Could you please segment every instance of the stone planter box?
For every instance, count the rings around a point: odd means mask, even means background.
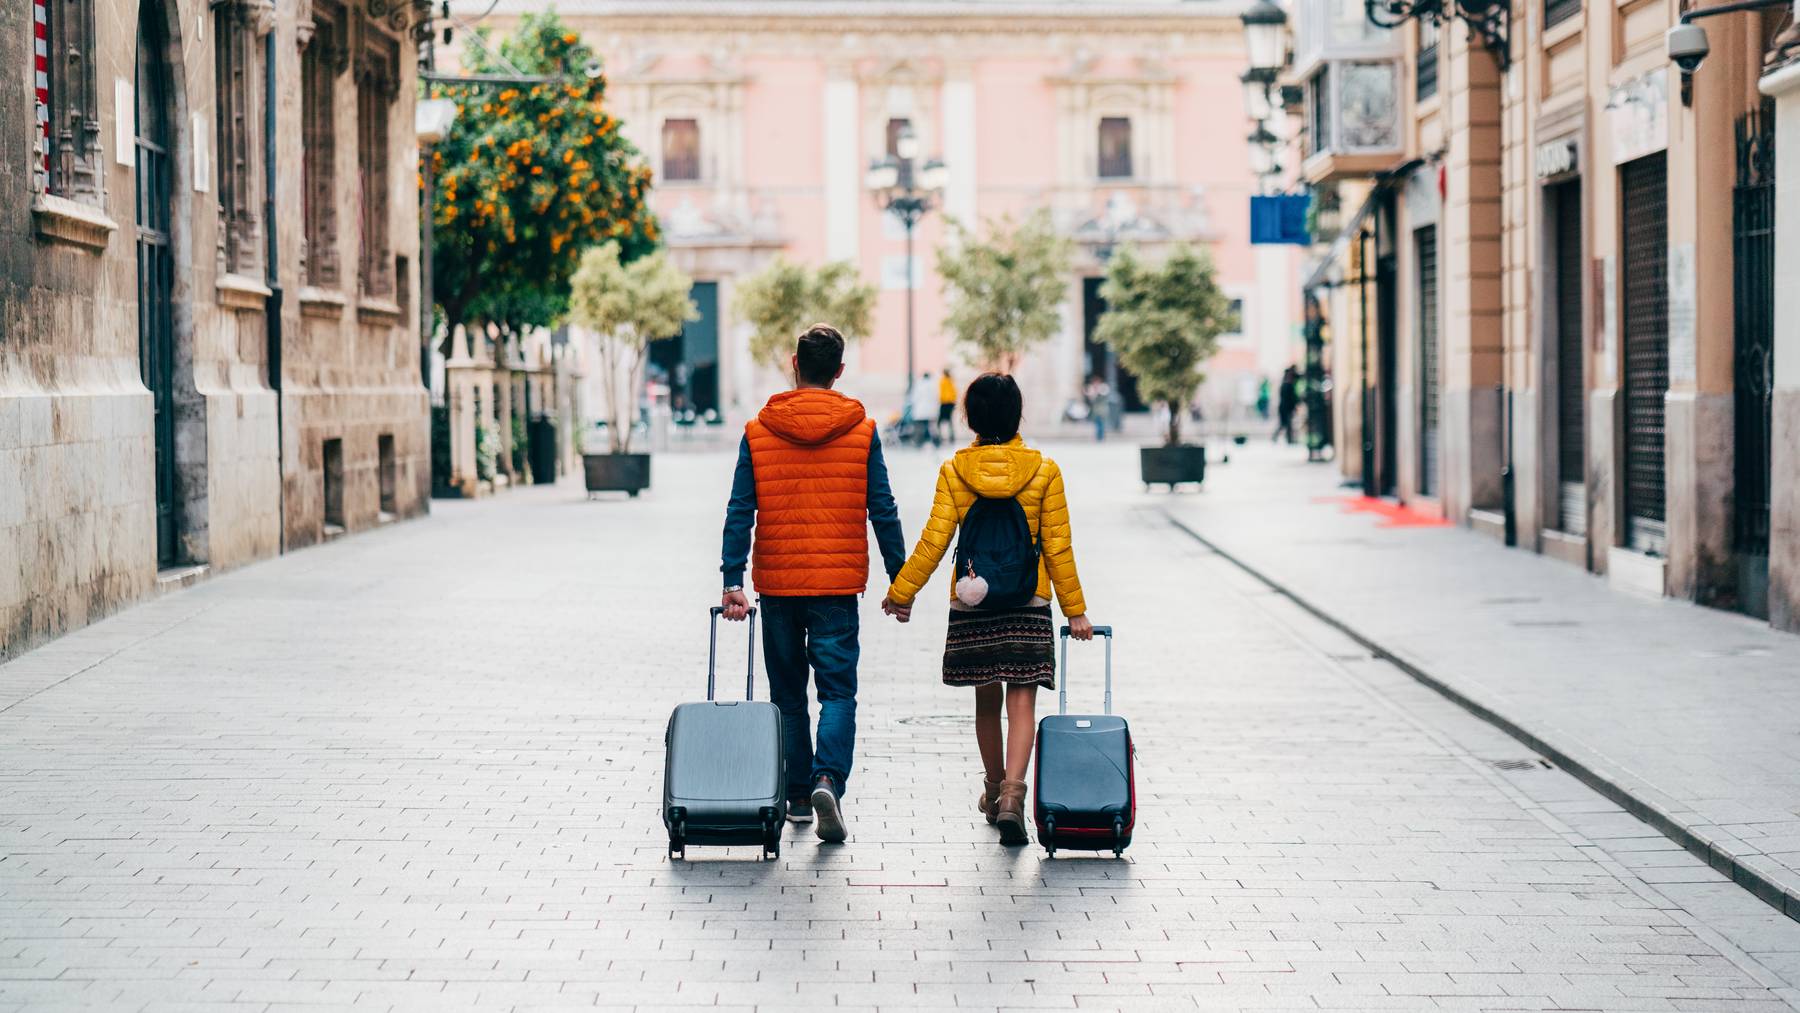
[[[650,485],[650,454],[583,454],[585,487],[590,496],[597,492],[622,491],[634,498]]]
[[[1203,484],[1206,464],[1206,447],[1202,445],[1184,445],[1144,447],[1140,448],[1140,465],[1141,479],[1147,489],[1156,484],[1167,484],[1171,490],[1184,483]]]

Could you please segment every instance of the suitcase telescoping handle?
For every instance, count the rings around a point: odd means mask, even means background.
[[[716,666],[718,631],[717,621],[724,611],[723,606],[713,606],[710,611],[711,617],[707,682],[707,700],[712,701],[715,697]],[[746,701],[754,698],[754,675],[755,633],[757,608],[751,607],[747,611],[749,642],[746,684]]]
[[[1093,635],[1105,637],[1105,672],[1104,713],[1110,716],[1112,699],[1112,653],[1113,630],[1110,625],[1097,625],[1092,627]],[[1069,626],[1065,624],[1060,628],[1060,641],[1062,680],[1059,685],[1059,714],[1067,714],[1068,643],[1071,631]]]

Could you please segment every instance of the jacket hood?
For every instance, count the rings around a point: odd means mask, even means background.
[[[1014,437],[1010,442],[996,445],[974,445],[958,450],[952,459],[951,465],[958,477],[979,495],[985,498],[1006,498],[1015,496],[1027,486],[1040,468],[1043,458],[1040,452],[1025,446],[1022,437]]]
[[[757,418],[773,433],[790,442],[803,445],[818,445],[842,437],[866,418],[865,408],[859,401],[832,390],[819,388],[803,388],[773,395],[759,413]]]

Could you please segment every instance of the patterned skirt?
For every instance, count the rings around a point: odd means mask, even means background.
[[[943,681],[946,685],[966,687],[1000,683],[1055,688],[1054,634],[1049,605],[990,611],[950,611],[943,666]]]

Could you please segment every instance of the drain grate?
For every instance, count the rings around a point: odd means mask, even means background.
[[[1491,765],[1498,769],[1508,771],[1533,771],[1543,769],[1554,769],[1548,761],[1541,758],[1531,759],[1507,759],[1490,761]]]

